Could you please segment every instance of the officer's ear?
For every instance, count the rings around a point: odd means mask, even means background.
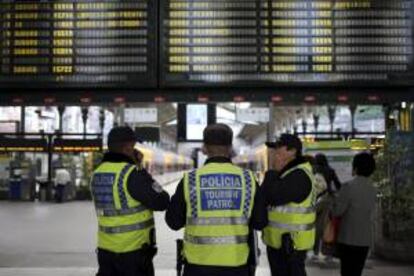
[[[204,155],[208,155],[208,151],[206,145],[205,147],[204,143],[201,149],[201,150]]]

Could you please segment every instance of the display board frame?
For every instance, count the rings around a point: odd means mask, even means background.
[[[321,87],[336,87],[340,86],[345,87],[391,87],[395,86],[404,87],[412,87],[414,84],[414,1],[404,1],[411,4],[411,9],[406,10],[409,14],[411,25],[410,45],[406,46],[410,54],[407,54],[409,60],[406,72],[388,74],[391,79],[377,80],[374,79],[362,80],[314,81],[279,81],[238,79],[230,81],[216,81],[190,80],[190,73],[175,74],[168,72],[169,52],[168,46],[169,38],[168,34],[169,30],[168,25],[170,21],[169,14],[169,3],[174,2],[170,0],[160,0],[160,34],[159,38],[160,44],[159,67],[160,73],[159,78],[160,87],[164,89],[178,89],[189,88],[193,89],[208,88],[218,89],[235,88],[255,88],[259,90],[263,90],[271,88],[284,87],[288,86],[301,88],[306,87],[310,88]],[[374,5],[383,4],[387,2],[383,0],[373,1],[373,10],[382,10],[386,9]],[[275,1],[269,0],[262,1],[254,0],[242,0],[241,2],[245,2],[249,1],[258,5],[265,2],[269,5]],[[195,2],[203,2],[216,3],[221,1],[215,0],[200,0],[196,1],[181,1],[186,3]],[[263,37],[257,38],[259,47],[263,46]],[[322,1],[315,1],[316,2],[326,2],[339,3],[347,1]],[[256,7],[256,13],[259,15],[262,9]],[[259,67],[261,57],[256,55]],[[257,33],[261,32],[258,22],[257,27]],[[336,47],[336,42],[332,41],[332,48]],[[189,9],[187,14],[192,14],[195,12]],[[397,65],[387,64],[390,68]],[[311,1],[298,1],[291,2],[313,2]],[[336,59],[335,52],[331,59]],[[255,20],[260,21],[260,15]],[[185,36],[188,38],[192,41],[191,36]],[[347,70],[346,66],[343,66],[343,70]],[[355,75],[361,74],[361,72],[356,72]],[[335,35],[331,38],[335,41]],[[348,74],[343,73],[344,77]],[[182,9],[178,11],[184,12]],[[191,59],[191,55],[187,55]],[[379,69],[373,69],[374,71]]]
[[[124,90],[129,89],[149,89],[157,87],[158,63],[158,1],[151,1],[147,0],[147,18],[146,37],[147,41],[146,52],[146,56],[130,56],[133,57],[144,57],[146,60],[147,72],[133,75],[133,65],[139,67],[141,63],[132,63],[126,59],[127,54],[121,54],[125,60],[125,72],[116,72],[111,74],[112,67],[123,66],[121,62],[117,63],[121,65],[106,63],[107,67],[108,73],[99,73],[99,71],[91,71],[97,74],[93,76],[99,78],[110,77],[118,74],[120,79],[124,77],[128,79],[127,82],[119,80],[115,81],[102,81],[98,80],[94,82],[86,80],[84,81],[58,81],[46,80],[41,82],[25,81],[12,82],[0,79],[0,89],[21,90],[25,89],[30,90],[64,90],[68,89],[73,90],[87,90],[110,89]],[[1,0],[0,4],[7,5],[5,4],[22,3],[28,4],[35,3],[49,5],[48,16],[57,12],[50,6],[56,4],[75,3],[79,4],[86,3],[97,3],[99,2],[83,1],[68,0],[54,1],[23,1]],[[127,35],[115,34],[116,30],[117,31],[122,29],[114,26],[114,32],[113,41],[122,37],[127,41],[125,45],[134,45],[126,40],[140,39],[145,37],[139,32],[135,32],[138,34],[131,37]],[[51,34],[47,39],[50,46],[44,48],[51,48],[53,39],[52,35],[53,31],[53,23],[57,24],[60,19],[48,19],[50,24],[44,31]],[[104,24],[109,22],[114,25],[117,20],[121,21],[122,18],[117,15],[113,19],[99,18],[92,21],[98,24]],[[100,63],[93,63],[93,65],[84,67],[100,67],[104,68],[106,64]],[[76,24],[77,14],[81,12],[77,11],[73,11],[74,17],[67,21],[72,21]],[[120,2],[109,0],[102,0],[98,3],[118,3]],[[100,9],[92,10],[89,9],[84,11],[97,14],[101,11]],[[115,58],[117,54],[112,54],[108,52],[108,60]],[[53,59],[54,55],[52,55],[53,51],[49,49],[48,58]],[[116,9],[112,10],[107,10],[108,12],[119,11],[120,13],[124,10],[120,8]],[[5,17],[5,11],[1,9],[0,19]],[[34,74],[26,77],[34,79],[39,75]],[[0,30],[0,37],[5,34],[7,30]],[[106,37],[98,37],[95,41],[102,40],[106,40]],[[55,72],[51,70],[46,76],[55,77],[51,72]],[[94,29],[86,28],[81,31],[89,31],[93,32]],[[81,78],[86,73],[80,73],[75,75]],[[75,24],[72,30],[80,30]],[[107,46],[109,52],[115,46]],[[106,32],[107,28],[103,28],[99,31]],[[130,2],[135,3],[134,1],[123,1],[122,3]],[[4,54],[0,52],[0,57],[3,58]],[[100,58],[96,55],[89,58]],[[76,58],[75,50],[72,57]],[[99,50],[99,44],[94,47]],[[130,69],[132,73],[126,73]],[[131,18],[125,17],[126,21]],[[82,48],[87,50],[93,48]],[[76,31],[74,31],[74,36],[76,36]],[[72,38],[75,42],[76,37]],[[2,63],[0,58],[0,67]],[[76,44],[73,48],[76,49]],[[1,19],[0,23],[3,24]],[[126,68],[128,66],[132,68]]]
[[[105,90],[111,93],[117,92],[129,94],[133,98],[152,98],[158,94],[162,94],[176,98],[180,98],[192,93],[201,93],[207,95],[214,91],[226,92],[230,90],[240,90],[239,94],[248,95],[252,92],[265,94],[274,89],[283,89],[281,93],[288,88],[311,90],[322,87],[335,90],[346,88],[354,89],[359,88],[372,88],[375,93],[384,92],[384,94],[393,87],[405,89],[409,92],[414,85],[414,0],[406,0],[411,3],[410,15],[411,19],[411,55],[408,73],[401,74],[397,77],[389,81],[366,81],[310,82],[304,81],[280,82],[261,80],[240,80],[225,82],[191,81],[183,75],[179,76],[167,73],[166,66],[168,66],[168,37],[165,35],[167,31],[168,13],[167,5],[172,0],[158,0],[156,1],[148,1],[148,16],[149,50],[147,55],[149,68],[148,75],[129,83],[56,83],[50,82],[38,84],[32,81],[13,83],[4,82],[0,81],[0,89],[12,93],[28,91],[34,94],[33,97],[43,97],[49,95],[58,96],[65,91],[76,91],[80,93],[91,93]],[[19,2],[55,3],[66,3],[73,2],[76,0],[42,1],[24,1]],[[239,0],[243,2],[249,1],[260,6],[260,3],[272,3],[272,0]],[[20,1],[12,0],[0,0],[3,3],[11,3]],[[5,56],[0,50],[0,72],[1,70],[1,61]],[[256,38],[259,49],[263,38]],[[373,3],[388,2],[385,0],[372,0]],[[0,19],[4,17],[5,12],[0,9]],[[204,2],[218,2],[223,0],[204,0]],[[0,39],[6,32],[0,28]],[[260,67],[261,56],[255,56]],[[255,9],[256,14],[260,14],[260,8]],[[257,33],[262,32],[257,24]],[[316,2],[330,2],[325,0],[313,1]],[[347,2],[338,0],[333,2]],[[112,0],[99,0],[103,2]],[[144,93],[148,95],[135,95]],[[193,0],[197,2],[202,0]]]

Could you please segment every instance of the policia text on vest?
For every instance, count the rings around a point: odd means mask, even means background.
[[[136,140],[134,132],[129,127],[118,127],[111,130],[108,137],[108,145],[109,151],[105,154],[102,162],[93,173],[91,180],[91,190],[98,220],[98,261],[99,267],[97,276],[154,276],[154,270],[152,259],[156,253],[153,211],[161,211],[166,209],[169,203],[169,195],[159,187],[152,177],[142,168],[135,157],[134,148]]]
[[[229,158],[223,157],[210,157],[202,168],[186,173],[179,184],[166,214],[166,220],[168,225],[175,230],[185,227],[183,250],[182,254],[185,261],[184,275],[249,275],[249,255],[254,254],[250,244],[253,231],[253,227],[261,230],[266,224],[266,218],[260,214],[265,214],[264,200],[261,198],[256,181],[251,171],[244,170],[232,164]]]
[[[252,262],[255,249],[252,242],[253,228],[262,229],[266,224],[265,206],[255,178],[252,172],[233,165],[231,161],[233,132],[226,124],[214,124],[206,127],[203,132],[203,144],[202,151],[208,158],[204,166],[198,169],[185,173],[174,194],[166,214],[166,222],[174,231],[185,227],[184,234],[183,249],[180,253],[184,260],[184,276],[228,276],[232,275],[243,276],[251,275]]]

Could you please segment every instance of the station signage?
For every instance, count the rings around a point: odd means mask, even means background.
[[[296,0],[269,1],[265,0],[230,0],[226,1],[206,0],[197,1],[189,0],[162,0],[161,6],[161,84],[166,87],[267,87],[277,84],[301,85],[358,84],[370,85],[387,84],[407,84],[413,81],[413,1],[402,0],[384,1],[346,0],[340,1],[328,0],[318,1]]]
[[[48,143],[46,139],[38,139],[16,138],[7,138],[3,137],[1,138],[0,139],[0,153],[13,152],[47,152],[48,148]]]
[[[52,147],[52,151],[56,153],[70,153],[91,152],[102,152],[103,148],[102,139],[62,139],[56,138],[53,142]]]
[[[259,108],[236,109],[236,118],[238,121],[247,123],[250,122],[260,122],[264,123],[269,122],[270,115],[269,112],[269,108],[263,108],[257,107]]]
[[[157,123],[158,121],[158,109],[156,108],[126,108],[125,111],[125,122],[128,123]]]
[[[266,88],[285,85],[292,86],[334,86],[341,84],[360,86],[414,86],[413,20],[414,0],[319,0],[315,1],[301,0],[229,0],[225,1],[209,0],[125,0],[121,1],[101,0],[94,1],[86,0],[44,1],[26,0],[0,0],[0,88],[41,89],[65,88],[91,91],[104,88],[131,91],[157,89],[182,92],[189,88],[250,88]]]
[[[84,0],[55,1],[51,0],[38,1],[27,0],[0,0],[0,87],[41,88],[103,88],[107,87],[120,88],[154,87],[156,83],[156,13],[154,1],[142,0],[109,1],[105,0],[92,1]]]

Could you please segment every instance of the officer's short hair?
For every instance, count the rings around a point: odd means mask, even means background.
[[[204,129],[203,134],[203,143],[207,146],[225,146],[229,147],[232,146],[233,136],[233,131],[228,125],[219,123],[220,124],[213,124],[209,125]]]
[[[352,162],[353,169],[356,174],[356,175],[361,176],[368,177],[372,175],[376,168],[376,163],[374,158],[372,154],[368,152],[361,152],[356,155],[353,159],[353,164]]]

